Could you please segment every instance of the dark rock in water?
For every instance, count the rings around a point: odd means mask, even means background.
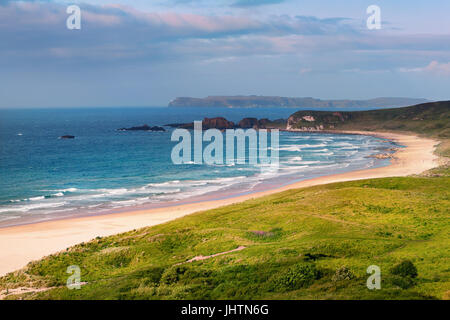
[[[73,139],[76,137],[72,135],[62,135],[64,136],[60,136],[59,139]]]
[[[269,129],[283,127],[286,120],[280,119],[273,121],[272,121],[266,118],[258,120],[259,119],[253,118],[244,118],[239,122],[237,126],[238,128],[247,129],[251,128],[254,129]]]
[[[120,131],[159,131],[163,132],[166,131],[163,127],[155,126],[149,126],[146,124],[142,126],[141,126],[126,128],[117,129]]]
[[[214,118],[204,118],[202,122],[202,128],[203,130],[212,129],[212,128],[222,130],[227,129],[231,129],[235,128],[235,127],[234,123],[222,117],[218,117]],[[179,124],[167,124],[167,126],[177,128],[190,129],[194,129],[194,123],[181,123]]]
[[[271,127],[272,123],[273,122],[266,118],[258,120],[258,128],[264,129],[268,127]]]
[[[244,118],[238,123],[238,127],[243,129],[254,128],[259,128],[259,124],[257,119],[255,118]]]
[[[203,128],[204,130],[213,128],[222,130],[225,129],[233,129],[234,127],[234,123],[222,117],[217,117],[215,118],[204,118],[203,123],[202,121]]]
[[[185,125],[186,125],[188,124],[176,123],[173,123],[169,124],[165,124],[164,126],[168,127],[177,128],[181,128]]]

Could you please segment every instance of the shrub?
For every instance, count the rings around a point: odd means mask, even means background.
[[[149,267],[148,269],[140,270],[134,273],[130,274],[130,276],[134,278],[139,280],[143,285],[150,286],[156,285],[160,282],[162,275],[165,270],[161,267]]]
[[[332,278],[332,281],[336,282],[339,281],[347,280],[351,280],[356,277],[354,275],[346,266],[340,266],[342,267],[338,268]]]
[[[404,277],[416,278],[418,274],[417,269],[413,263],[409,260],[403,260],[403,261],[396,265],[390,270],[392,274],[397,276]]]
[[[279,249],[278,252],[282,255],[286,256],[293,255],[298,255],[298,254],[297,250],[293,249],[285,248],[281,248],[283,249]]]
[[[411,277],[393,276],[392,281],[391,279],[392,284],[399,287],[403,289],[407,289],[414,286],[415,285],[415,281]]]
[[[311,285],[315,280],[320,278],[321,274],[314,264],[299,264],[290,268],[287,272],[283,274],[278,278],[276,282],[278,287],[294,290]]]
[[[187,268],[182,266],[172,266],[165,270],[161,277],[160,283],[170,285],[179,281],[182,275],[183,276],[187,270]]]
[[[331,257],[328,255],[319,253],[317,254],[305,253],[303,259],[305,261],[315,261],[321,258]]]

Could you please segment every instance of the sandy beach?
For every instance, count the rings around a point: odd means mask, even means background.
[[[117,213],[113,214],[50,221],[26,225],[10,227],[0,229],[0,275],[20,269],[30,262],[65,249],[75,244],[88,241],[98,236],[107,236],[143,227],[156,225],[173,220],[198,211],[211,209],[287,190],[329,183],[353,180],[399,176],[404,176],[421,173],[438,165],[438,158],[434,153],[435,147],[439,142],[435,140],[409,135],[389,133],[359,132],[344,132],[355,134],[365,134],[393,140],[406,147],[397,151],[391,164],[385,167],[375,168],[325,176],[303,181],[276,189],[221,200],[207,201],[162,208]]]

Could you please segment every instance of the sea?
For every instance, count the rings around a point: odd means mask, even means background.
[[[172,148],[179,142],[171,141],[172,128],[166,127],[167,132],[118,131],[119,128],[143,125],[160,126],[172,123],[184,123],[209,117],[221,116],[236,122],[245,117],[268,118],[272,120],[288,117],[297,110],[292,108],[210,108],[124,107],[120,108],[92,108],[0,109],[0,227],[25,224],[78,216],[106,214],[134,209],[161,207],[177,204],[224,198],[275,188],[303,180],[326,175],[389,165],[389,160],[369,157],[394,146],[393,142],[369,136],[357,135],[281,131],[279,135],[279,167],[276,172],[261,170],[260,164],[211,165],[190,163],[179,165],[174,164],[171,159]],[[58,139],[64,135],[73,135],[76,139]]]

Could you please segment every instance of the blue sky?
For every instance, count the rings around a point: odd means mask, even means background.
[[[415,1],[397,0],[348,0],[344,1],[282,0],[145,0],[27,1],[0,0],[0,107],[153,106],[163,106],[176,96],[196,96],[249,94],[291,96],[309,96],[326,99],[362,99],[385,96],[421,97],[436,100],[449,99],[450,77],[450,0]],[[70,30],[66,29],[67,5],[76,3],[81,7],[82,30]],[[381,8],[382,30],[368,30],[366,26],[366,8],[374,3]]]

